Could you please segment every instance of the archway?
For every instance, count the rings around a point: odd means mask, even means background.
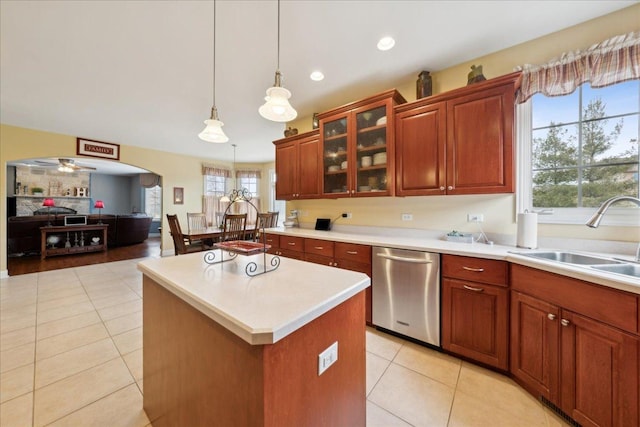
[[[9,275],[89,264],[147,256],[152,252],[160,253],[160,236],[159,231],[162,215],[162,178],[149,170],[109,160],[64,157],[64,163],[74,166],[71,170],[62,170],[63,163],[58,157],[25,159],[7,162],[7,239],[6,250]],[[39,227],[48,223],[41,224],[42,218],[36,214],[43,213],[42,203],[46,199],[52,199],[54,203],[53,225],[61,226],[64,213],[73,213],[86,219],[88,223],[97,222],[96,217],[109,226],[108,250],[103,254],[82,254],[82,246],[78,250],[78,255],[40,259],[42,245]],[[145,242],[140,248],[135,246]],[[47,211],[53,208],[43,208]],[[102,203],[96,204],[99,199]]]

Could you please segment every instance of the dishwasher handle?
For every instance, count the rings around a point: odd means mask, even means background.
[[[390,260],[403,262],[419,264],[431,264],[432,262],[431,260],[425,259],[408,258],[399,256],[390,255],[379,253],[378,252],[377,256],[381,258],[389,259]]]

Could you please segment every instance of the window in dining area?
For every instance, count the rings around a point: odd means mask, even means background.
[[[231,176],[231,170],[219,167],[203,165],[202,169],[204,190],[203,193],[203,211],[206,216],[208,226],[220,225],[220,218],[226,208],[226,203],[222,202],[221,198],[227,194],[227,182]]]

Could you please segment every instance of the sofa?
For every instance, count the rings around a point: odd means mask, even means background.
[[[64,215],[35,215],[31,216],[19,216],[9,217],[7,221],[7,237],[8,245],[7,252],[9,256],[13,256],[25,254],[39,254],[41,246],[41,236],[40,227],[46,226],[50,217],[52,225],[59,226],[64,225]],[[92,214],[87,216],[87,224],[97,224],[99,219],[105,224],[109,225],[107,232],[107,243],[109,248],[140,243],[148,238],[152,218],[148,216],[139,214],[132,214],[112,215],[108,214],[98,215]]]

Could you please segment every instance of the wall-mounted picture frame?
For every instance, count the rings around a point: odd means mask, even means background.
[[[76,138],[77,142],[77,155],[89,156],[93,157],[102,158],[113,160],[120,160],[120,145],[112,143],[81,138]]]
[[[173,203],[176,204],[183,204],[184,202],[184,188],[180,187],[174,187],[173,190]]]

